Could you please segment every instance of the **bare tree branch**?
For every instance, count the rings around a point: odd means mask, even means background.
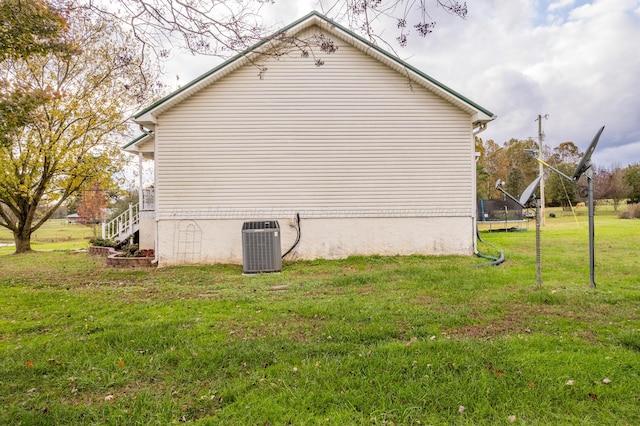
[[[273,28],[263,21],[263,7],[274,4],[276,0],[56,0],[49,0],[59,9],[84,9],[101,19],[118,22],[126,26],[142,44],[143,53],[148,49],[158,58],[168,58],[171,47],[182,48],[196,54],[204,54],[226,58],[246,50],[274,32]],[[468,12],[466,3],[453,0],[318,0],[319,8],[325,15],[376,44],[382,44],[392,49],[405,46],[412,36],[425,37],[434,30],[435,22],[430,12],[438,9],[464,19]],[[398,32],[390,36],[384,33],[384,28],[396,28]]]
[[[394,51],[396,50],[396,45],[379,28],[396,27],[398,33],[394,40],[399,47],[405,47],[412,36],[425,37],[434,31],[436,23],[429,11],[434,9],[440,9],[449,14],[465,19],[468,12],[466,2],[461,2],[454,0],[435,0],[431,2],[427,0],[320,0],[323,12],[338,22],[346,22],[350,29],[360,33],[374,44],[382,44]]]

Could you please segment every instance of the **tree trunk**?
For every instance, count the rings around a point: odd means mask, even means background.
[[[14,232],[15,250],[15,254],[23,253],[32,252],[31,245],[31,234],[30,230],[24,230],[21,232]]]

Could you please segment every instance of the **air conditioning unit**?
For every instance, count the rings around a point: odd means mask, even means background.
[[[277,221],[253,221],[244,223],[242,228],[243,272],[246,274],[253,274],[267,272],[280,272],[282,268],[280,233],[280,228]]]

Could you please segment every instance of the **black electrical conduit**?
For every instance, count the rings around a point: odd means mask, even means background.
[[[295,241],[291,248],[281,256],[282,259],[290,253],[298,244],[300,240],[301,236],[300,215],[299,213],[296,213],[296,224],[297,236]]]
[[[476,250],[476,256],[492,260],[491,262],[474,265],[472,267],[497,266],[505,261],[504,252],[500,249],[500,256],[497,258],[493,256],[483,254]],[[478,230],[476,230],[476,234],[479,241],[488,245],[498,250],[494,245],[483,240]]]

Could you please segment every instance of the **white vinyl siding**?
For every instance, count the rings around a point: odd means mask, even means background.
[[[136,151],[140,152],[149,153],[153,153],[155,150],[155,143],[153,138],[150,138],[149,140],[139,144]]]
[[[316,67],[312,58],[303,58],[295,52],[285,58],[266,60],[267,70],[262,80],[258,76],[258,69],[251,65],[244,66],[159,116],[156,131],[156,177],[158,218],[181,216],[216,218],[288,216],[290,212],[304,212],[307,217],[472,216],[472,118],[465,112],[372,58],[334,38],[339,48],[333,55],[319,54],[326,64]]]

